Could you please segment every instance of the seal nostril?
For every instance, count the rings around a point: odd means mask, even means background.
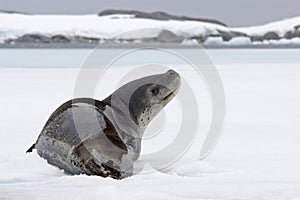
[[[173,70],[168,70],[167,74],[170,76],[176,75],[176,72]]]

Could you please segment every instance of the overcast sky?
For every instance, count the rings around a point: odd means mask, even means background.
[[[218,19],[231,26],[240,26],[264,24],[264,23],[289,17],[300,16],[300,0],[218,0],[0,0],[0,9],[5,10],[13,10],[31,13],[48,14],[78,14],[97,13],[102,10],[111,8],[116,9],[133,9],[145,11],[164,11],[169,13],[192,16]]]

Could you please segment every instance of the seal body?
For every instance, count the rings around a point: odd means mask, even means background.
[[[102,101],[89,98],[81,98],[70,100],[59,107],[49,118],[41,132],[36,142],[27,152],[36,149],[39,156],[47,160],[48,163],[62,169],[67,173],[72,174],[79,174],[96,175],[104,177],[111,177],[117,179],[121,179],[132,175],[134,163],[138,158],[141,150],[141,139],[146,127],[155,116],[174,96],[180,85],[180,79],[178,74],[170,69],[167,73],[149,76],[128,83],[120,88],[107,98]]]
[[[109,176],[118,179],[128,176],[132,171],[133,161],[124,142],[126,138],[123,139],[112,123],[103,113],[105,107],[105,103],[92,99],[82,98],[84,99],[75,99],[67,102],[61,106],[55,111],[47,122],[40,135],[35,146],[39,155],[44,158],[51,164],[60,168],[71,174],[80,174],[97,175],[105,177]]]

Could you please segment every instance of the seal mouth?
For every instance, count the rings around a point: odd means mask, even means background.
[[[168,103],[170,100],[171,102],[172,97],[173,99],[177,93],[179,89],[181,84],[180,85],[180,81],[178,81],[176,85],[173,90],[172,90],[164,97],[162,101],[163,101],[164,105]]]
[[[163,98],[163,101],[166,101],[171,99],[172,97],[173,99],[174,93],[173,91],[168,94],[168,95]]]

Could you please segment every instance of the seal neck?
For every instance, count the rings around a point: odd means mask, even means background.
[[[137,122],[134,118],[132,113],[129,108],[127,104],[120,99],[114,99],[114,100],[113,104],[111,101],[111,96],[110,96],[104,100],[103,101],[106,106],[104,107],[103,112],[114,125],[117,129],[120,134],[122,132],[128,134],[134,137],[142,137],[145,130],[145,128],[139,126]]]

